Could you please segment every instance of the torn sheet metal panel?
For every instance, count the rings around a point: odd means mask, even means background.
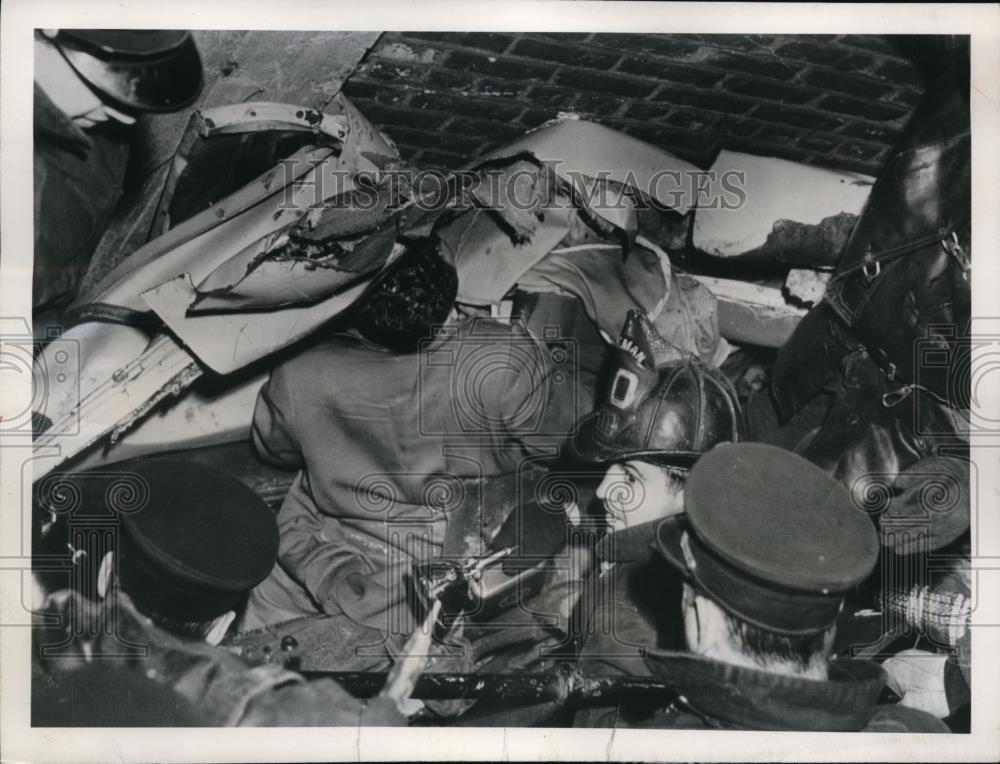
[[[584,203],[586,210],[604,221],[626,233],[630,240],[634,238],[639,229],[637,206],[632,196],[634,192],[625,188],[622,184],[608,181],[601,181],[584,177],[574,188],[580,200]]]
[[[388,253],[383,246],[372,253],[371,262],[359,272],[329,272],[330,279],[315,278],[316,271],[306,271],[304,263],[269,269],[250,281],[251,290],[239,296],[252,311],[220,317],[217,325],[210,316],[188,314],[188,309],[200,300],[199,308],[232,308],[234,300],[206,304],[193,282],[215,290],[241,283],[261,260],[255,258],[273,237],[299,224],[313,210],[355,188],[352,178],[359,171],[374,171],[396,159],[396,152],[349,102],[338,95],[335,105],[348,124],[348,136],[339,156],[330,152],[310,163],[300,175],[301,158],[297,156],[178,228],[191,228],[195,235],[126,276],[98,299],[144,311],[151,306],[201,361],[218,373],[227,374],[300,339],[351,303],[363,289],[365,272],[372,272]],[[277,314],[257,311],[293,302],[296,306]],[[213,215],[224,221],[205,231],[206,221]],[[230,217],[226,209],[235,203],[240,213]],[[176,301],[185,293],[189,301],[181,307]],[[309,308],[298,308],[299,301],[313,303]],[[183,285],[179,286],[176,278],[184,276]],[[223,337],[232,341],[228,348],[223,342]],[[292,172],[284,174],[289,164]]]
[[[193,34],[203,62],[205,85],[198,107],[204,109],[226,104],[242,104],[250,100],[324,108],[333,93],[338,91],[379,36],[380,32],[334,32],[255,30],[195,30]],[[140,182],[138,193],[125,200],[97,247],[80,296],[90,298],[96,285],[118,264],[166,229],[158,202],[173,158],[178,156],[189,115],[183,111],[163,114],[148,114],[136,124],[137,155],[147,158],[137,175]]]
[[[715,256],[745,260],[777,262],[804,267],[831,267],[835,265],[857,218],[869,196],[874,179],[865,175],[810,166],[787,160],[727,151],[721,151],[698,195],[698,207],[694,215],[692,242],[697,249]]]
[[[183,392],[202,374],[202,370],[192,356],[167,335],[160,335],[139,355],[121,366],[111,377],[80,398],[78,405],[65,417],[51,422],[48,427],[33,439],[33,452],[36,458],[32,478],[36,481],[67,460],[82,452],[111,433],[111,442],[160,403]]]
[[[453,256],[459,280],[457,302],[486,306],[498,303],[520,278],[563,240],[570,228],[570,217],[577,215],[574,209],[550,209],[529,240],[515,244],[489,215],[482,211],[472,210],[438,231],[441,242]]]
[[[190,315],[187,310],[197,294],[188,276],[182,275],[144,293],[143,298],[147,303],[198,359],[218,374],[229,374],[273,353],[304,337],[351,305],[369,284],[370,277],[314,305],[287,307],[277,313],[270,311]]]
[[[70,415],[81,399],[99,385],[106,382],[124,363],[140,355],[149,344],[151,337],[142,330],[123,325],[89,322],[71,327],[62,333],[58,341],[46,345],[35,363],[36,374],[41,373],[47,380],[47,393],[40,402],[37,412],[51,422],[59,421]],[[63,361],[65,348],[73,348],[73,359],[70,367]],[[59,374],[72,380],[73,384],[56,384]]]
[[[310,209],[353,189],[352,174],[362,171],[374,172],[398,160],[398,153],[347,99],[338,94],[327,108],[332,115],[342,117],[349,131],[338,156],[331,148],[304,149],[243,188],[138,250],[109,274],[94,291],[94,301],[145,310],[140,294],[183,273],[188,273],[197,284],[237,253],[270,234],[298,223]]]
[[[247,379],[203,391],[199,386],[181,394],[173,405],[164,405],[123,433],[115,444],[104,443],[87,448],[74,464],[74,469],[84,469],[161,451],[196,447],[245,439],[248,435],[250,419],[257,393],[268,375],[264,372]],[[79,361],[75,384],[50,384],[39,413],[53,423],[70,418],[75,431],[77,425],[70,415],[82,399],[92,396],[97,388],[107,384],[118,369],[143,353],[151,343],[151,337],[141,330],[122,325],[89,322],[69,328],[57,342],[47,346],[40,362],[53,375],[66,370],[66,364],[58,364],[58,349],[70,346]]]
[[[523,137],[489,154],[488,158],[497,159],[529,154],[552,166],[560,177],[571,183],[582,177],[604,179],[632,187],[653,198],[663,206],[684,214],[693,207],[695,200],[691,190],[691,179],[703,173],[698,167],[636,138],[592,122],[581,120],[565,120],[543,126],[528,133]]]
[[[262,239],[284,224],[282,217],[298,220],[304,213],[291,208],[274,219],[284,198],[285,188],[312,182],[315,178],[315,168],[332,154],[331,148],[298,152],[210,209],[196,215],[139,249],[110,273],[97,288],[93,302],[105,303],[138,310],[148,309],[140,297],[141,293],[183,273],[189,273],[194,280],[201,281],[223,262],[242,249]],[[269,210],[259,206],[266,201],[272,202]]]
[[[393,249],[397,235],[395,221],[391,221],[357,241],[342,243],[351,246],[350,251],[338,246],[325,256],[309,256],[286,232],[274,233],[248,247],[215,270],[197,286],[195,299],[188,308],[192,315],[199,313],[272,309],[314,303],[352,284],[383,265]]]
[[[477,207],[490,211],[508,230],[515,243],[527,240],[533,235],[546,208],[550,206],[555,192],[555,177],[544,165],[540,166],[531,161],[516,161],[506,167],[489,169],[490,175],[483,178],[483,182],[474,184],[469,191]]]
[[[498,171],[495,158],[483,183],[472,191],[477,204],[491,212],[485,216],[480,209],[469,210],[434,231],[452,253],[459,277],[458,302],[483,305],[496,304],[519,279],[563,240],[581,220],[580,215],[591,213],[633,238],[638,229],[635,201],[619,184],[606,179],[598,180],[582,175],[562,177],[568,187],[558,188],[549,170],[554,167],[558,176],[561,163],[539,165],[527,160],[515,160]],[[496,153],[502,156],[520,156],[526,151],[535,155],[534,146],[540,147],[543,162],[559,153],[573,155],[580,151],[579,146],[564,146],[561,153],[548,144],[551,127],[534,132]],[[623,177],[631,176],[637,184],[641,169],[639,156],[630,166],[617,168]],[[604,144],[613,138],[633,140],[620,133],[601,128],[599,135]]]
[[[200,281],[243,248],[304,217],[323,200],[343,190],[346,179],[359,170],[374,170],[394,160],[396,152],[345,98],[336,97],[331,107],[346,120],[349,135],[339,156],[332,148],[305,149],[233,194],[141,248],[112,271],[97,288],[95,301],[142,312],[150,310],[141,294],[184,273]],[[128,366],[142,355],[151,339],[141,331],[118,325],[93,321],[70,328],[64,336],[79,348],[80,367],[72,391],[47,398],[40,413],[51,421],[65,420],[83,397],[94,396],[102,385],[107,385],[118,369]],[[189,440],[197,444],[206,438],[230,438],[236,431],[244,432],[252,409],[245,405],[246,388],[239,385],[232,389],[222,389],[215,398],[182,405],[159,421],[165,442],[181,448]],[[309,318],[321,323],[329,318],[331,305],[342,308],[342,302],[323,301],[310,310],[288,313],[289,323],[275,322],[272,314],[248,314],[247,324],[232,334],[243,339],[216,350],[221,356],[209,368],[231,370],[252,361],[254,349],[266,354],[276,349],[275,343],[290,342],[310,332],[317,324],[308,324]],[[41,359],[47,373],[57,373],[56,345],[49,345]],[[63,458],[67,457],[67,448],[87,445],[83,437],[64,442]],[[114,425],[114,420],[86,422],[87,430]],[[245,420],[238,424],[229,414],[238,410]],[[215,330],[199,324],[202,335],[209,335]],[[175,317],[174,326],[184,326],[183,318]],[[154,439],[156,428],[151,424],[147,433]],[[185,350],[176,350],[191,362]]]
[[[287,177],[282,167],[276,168],[234,194],[216,209],[207,210],[148,244],[118,266],[109,276],[95,301],[139,311],[149,311],[139,291],[148,289],[175,275],[178,270],[187,270],[203,277],[214,267],[213,256],[224,254],[241,241],[258,237],[261,226],[269,227],[274,223],[265,216],[240,213],[255,210],[260,202],[278,193],[282,177],[290,181],[310,172],[317,162],[330,155],[332,149],[324,148],[318,152],[304,151],[288,167]],[[117,324],[93,321],[70,327],[62,336],[77,349],[79,366],[74,370],[78,383],[72,392],[66,385],[48,384],[53,393],[43,400],[39,413],[54,422],[65,418],[84,397],[106,382],[120,368],[140,356],[152,338],[142,330]],[[62,367],[58,362],[58,344],[51,344],[44,349],[39,365],[44,365],[45,374],[54,374]],[[195,438],[202,423],[181,423],[181,430]],[[221,409],[228,405],[223,394],[217,404]]]

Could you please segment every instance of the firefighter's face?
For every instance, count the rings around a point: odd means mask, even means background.
[[[683,512],[683,483],[666,469],[648,462],[629,460],[611,464],[597,491],[597,496],[604,504],[610,530],[618,530]]]

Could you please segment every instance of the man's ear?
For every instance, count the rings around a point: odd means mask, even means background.
[[[109,589],[111,585],[111,580],[114,573],[114,551],[108,551],[102,559],[98,570],[97,579],[97,592],[100,599],[106,598]]]
[[[216,618],[213,622],[205,638],[206,642],[211,645],[218,645],[225,636],[234,620],[236,615],[235,611],[230,610]]]
[[[695,619],[698,626],[697,635],[697,646],[691,646],[692,651],[702,655],[712,656],[724,653],[729,643],[728,630],[724,611],[712,600],[699,593],[695,593],[691,605],[695,613]]]

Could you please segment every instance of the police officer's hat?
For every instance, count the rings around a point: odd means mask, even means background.
[[[117,574],[122,587],[140,609],[186,623],[208,621],[231,609],[239,610],[246,593],[269,574],[277,559],[278,533],[274,514],[254,491],[230,475],[195,462],[173,458],[136,459],[104,468],[97,474],[81,473],[78,477],[88,504],[101,504],[110,516],[119,520]]]
[[[601,463],[634,459],[687,468],[716,443],[740,440],[742,418],[736,393],[722,374],[693,355],[679,350],[662,339],[645,315],[630,310],[615,349],[616,368],[612,375],[606,400],[598,410],[582,421],[572,445],[573,454],[582,461]]]
[[[51,39],[77,74],[103,98],[120,107],[133,111],[168,112],[179,110],[194,102],[203,87],[202,65],[192,35],[184,30],[117,30],[59,29]]]
[[[665,519],[657,528],[656,547],[669,563],[689,576],[694,586],[738,618],[775,633],[800,635],[820,632],[830,626],[838,615],[846,590],[868,577],[876,562],[879,547],[877,534],[869,517],[853,504],[848,489],[811,462],[789,451],[758,443],[721,444],[702,457],[691,470],[685,488],[685,514]]]

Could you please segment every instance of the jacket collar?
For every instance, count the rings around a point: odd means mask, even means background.
[[[36,84],[34,87],[33,128],[36,136],[44,136],[64,148],[84,155],[92,149],[93,143],[89,136],[59,109],[43,89]]]
[[[655,675],[671,685],[686,703],[705,716],[719,720],[725,726],[761,730],[855,731],[863,729],[872,716],[886,681],[884,672],[877,664],[849,659],[831,660],[828,679],[824,681],[801,679],[737,666],[685,653],[650,649],[647,654],[647,663]]]
[[[595,551],[600,560],[608,562],[634,562],[647,560],[651,558],[654,546],[656,529],[661,520],[657,519],[620,530],[609,532],[597,543]]]

